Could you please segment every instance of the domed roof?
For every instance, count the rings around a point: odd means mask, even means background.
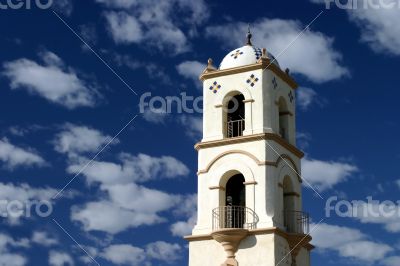
[[[250,44],[244,46],[236,49],[230,52],[225,56],[220,65],[219,68],[221,70],[237,67],[253,64],[257,63],[257,61],[261,58],[262,54],[262,50],[261,49]],[[267,52],[267,57],[272,61],[273,59],[273,64],[279,67],[279,64],[273,55]]]

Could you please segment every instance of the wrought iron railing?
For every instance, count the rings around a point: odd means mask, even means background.
[[[213,231],[221,229],[236,228],[251,229],[255,229],[259,219],[257,215],[254,211],[249,208],[241,206],[221,206],[213,209],[212,214],[212,225]]]
[[[284,225],[286,229],[286,231],[290,233],[303,234],[308,234],[309,232],[309,214],[304,212],[296,211],[284,211]]]
[[[245,120],[243,119],[240,120],[230,121],[227,122],[227,137],[230,138],[234,137],[243,136],[243,132],[245,128]]]

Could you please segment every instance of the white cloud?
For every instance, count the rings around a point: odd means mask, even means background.
[[[133,17],[124,12],[107,12],[105,16],[108,22],[110,32],[115,42],[119,44],[136,43],[140,42],[143,37],[143,34],[139,22]]]
[[[157,260],[162,261],[168,264],[174,263],[180,256],[181,247],[177,244],[173,244],[161,241],[156,241],[158,242],[151,243],[146,246],[146,249],[144,249],[127,244],[120,244],[112,245],[106,248],[101,252],[100,256],[113,263],[116,265],[128,265],[132,266],[147,265],[151,265],[149,260]]]
[[[51,202],[53,197],[59,191],[50,187],[42,188],[38,188],[32,187],[27,184],[21,184],[15,185],[10,183],[8,184],[0,182],[0,191],[1,199],[9,202],[13,201],[17,201],[23,204],[29,211],[35,207],[34,203],[38,201],[46,201]],[[18,224],[22,217],[30,218],[30,217],[34,216],[34,212],[23,211],[22,213],[17,212],[12,215],[8,215],[7,219],[10,224]],[[62,196],[66,198],[71,198],[76,195],[76,191],[66,191]],[[8,213],[5,205],[3,202],[0,206],[0,212],[2,215]],[[28,204],[32,204],[30,210]],[[25,214],[31,214],[29,216]]]
[[[344,181],[353,174],[357,172],[358,170],[357,166],[347,163],[331,161],[323,161],[307,158],[302,159],[302,174],[303,178],[315,188],[319,191],[323,191],[331,188],[337,184]]]
[[[73,9],[73,5],[72,0],[56,0],[58,1],[53,1],[52,8],[56,10],[58,12],[60,12],[67,16],[70,16],[72,13]]]
[[[37,166],[41,167],[46,165],[45,160],[39,155],[31,149],[24,149],[16,146],[12,144],[6,139],[0,139],[0,159],[3,163],[6,168],[12,169],[19,166]]]
[[[83,106],[91,107],[95,105],[98,95],[95,86],[90,85],[85,81],[79,78],[72,68],[67,68],[59,57],[53,53],[49,52],[39,54],[46,65],[42,65],[34,61],[24,58],[9,62],[4,63],[2,74],[10,79],[10,85],[11,89],[24,89],[34,94],[36,94],[52,102],[63,106],[72,109]]]
[[[108,260],[117,265],[129,265],[133,266],[140,265],[145,261],[146,257],[145,251],[143,249],[126,244],[120,244],[118,245],[112,245],[106,248],[100,255],[102,257]]]
[[[312,135],[306,132],[297,132],[296,136],[296,140],[297,144],[300,148],[304,150],[308,148],[312,139]]]
[[[66,124],[61,132],[57,134],[53,142],[55,150],[61,153],[67,154],[72,157],[88,152],[97,152],[106,144],[113,138],[109,135],[105,135],[101,132],[95,129],[85,126],[81,126],[70,124]],[[118,143],[118,139],[115,139],[112,144]]]
[[[386,244],[370,241],[367,236],[357,229],[326,224],[324,223],[318,225],[311,225],[316,228],[312,233],[313,240],[312,242],[317,248],[336,251],[342,257],[355,259],[359,261],[371,263],[380,261],[388,256],[388,254],[394,250]]]
[[[168,116],[168,114],[163,109],[145,108],[143,113],[142,114],[143,119],[147,121],[148,122],[155,124],[164,124]]]
[[[187,52],[190,46],[188,42],[187,35],[192,35],[196,34],[196,26],[203,23],[208,16],[207,7],[203,0],[197,1],[180,0],[164,1],[153,0],[143,1],[136,1],[120,0],[116,1],[110,0],[98,0],[96,1],[110,8],[121,9],[118,11],[110,11],[105,13],[108,23],[109,30],[113,38],[116,43],[137,43],[160,50],[172,55]],[[183,22],[186,25],[192,25],[188,33],[184,33],[180,28]]]
[[[48,200],[52,198],[58,190],[51,188],[34,188],[27,184],[22,184],[18,185],[10,184],[0,183],[0,195],[2,195],[2,199],[9,200],[17,200],[23,202],[33,200]]]
[[[187,166],[180,161],[173,157],[169,156],[154,157],[144,154],[132,155],[125,153],[123,153],[118,156],[121,164],[110,162],[103,162],[95,161],[84,169],[82,173],[87,179],[88,183],[97,182],[110,185],[115,184],[128,184],[132,182],[144,182],[160,178],[173,178],[185,176],[189,174],[189,170]],[[68,167],[67,171],[70,173],[74,173],[83,168],[79,163]]]
[[[298,21],[293,20],[273,19],[267,19],[265,18],[252,23],[252,29],[254,38],[253,43],[257,46],[265,47],[269,51],[276,56],[280,56],[277,59],[283,68],[289,67],[293,73],[300,74],[315,82],[319,83],[337,79],[349,75],[348,69],[341,64],[342,56],[333,46],[333,38],[327,36],[320,32],[307,30],[294,42],[299,33],[306,27]],[[236,22],[227,24],[220,26],[207,27],[207,36],[218,39],[223,42],[235,45],[236,47],[244,44],[244,34],[247,30],[247,23],[241,22]],[[283,53],[283,51],[292,41],[294,43]],[[228,47],[232,49],[235,47]]]
[[[10,249],[13,248],[28,248],[29,246],[29,241],[28,239],[24,239],[16,240],[10,236],[6,234],[2,233],[0,233],[0,266],[22,266],[26,265],[28,260],[27,260],[26,256],[11,251]]]
[[[358,201],[360,202],[354,202],[352,210],[353,217],[359,220],[363,223],[380,224],[384,226],[385,230],[392,233],[396,233],[400,232],[400,206],[392,202],[376,202],[372,201],[368,202]]]
[[[297,94],[297,102],[302,110],[307,110],[310,106],[312,103],[316,101],[317,94],[316,91],[310,88],[302,87],[301,87],[296,90]]]
[[[104,186],[101,188],[109,193],[110,201],[91,202],[81,207],[74,206],[72,209],[71,219],[82,223],[85,231],[90,231],[94,230],[107,232],[111,234],[115,234],[123,231],[129,228],[134,228],[143,225],[151,225],[164,222],[164,218],[158,215],[159,212],[165,211],[171,208],[178,202],[179,197],[156,190],[150,189],[132,184]]]
[[[201,139],[203,131],[203,121],[202,117],[198,117],[186,115],[181,115],[180,118],[180,122],[184,128],[185,133],[190,137],[197,141]]]
[[[200,75],[204,70],[206,66],[205,64],[198,61],[185,61],[176,66],[176,68],[179,74],[186,78],[193,80],[197,87],[201,87],[201,82],[199,81],[199,77]]]
[[[174,213],[178,216],[182,216],[188,220],[183,221],[179,221],[172,224],[170,228],[171,232],[174,236],[182,237],[186,235],[190,235],[195,224],[197,220],[197,194],[192,195],[184,196],[181,201]]]
[[[47,247],[55,245],[59,243],[58,239],[55,238],[49,235],[47,232],[43,231],[35,231],[32,236],[31,242]]]
[[[74,265],[74,261],[73,259],[68,253],[56,251],[50,251],[49,253],[49,257],[48,261],[50,266],[66,266],[64,265],[72,266]]]
[[[396,55],[400,55],[400,19],[398,5],[398,0],[394,0],[391,2],[396,3],[396,7],[392,8],[382,8],[378,9],[368,8],[361,8],[349,11],[348,14],[351,21],[355,22],[361,31],[361,41],[366,43],[375,51],[381,53],[388,53]],[[375,0],[374,3],[378,2]]]
[[[347,12],[349,19],[357,25],[361,32],[361,41],[369,45],[374,52],[383,53],[387,53],[396,55],[400,55],[400,16],[398,15],[399,7],[399,0],[381,1],[377,0],[367,1],[355,0],[357,1],[350,1],[347,3],[357,4],[357,8],[349,9]],[[322,0],[311,0],[311,2],[318,4],[326,4],[326,1]],[[392,7],[383,7],[382,4],[393,5]],[[369,6],[363,7],[366,2]],[[380,8],[373,8],[373,6],[377,6]],[[331,7],[335,4],[331,3]]]
[[[118,164],[110,162],[94,162],[85,169],[82,173],[86,178],[89,184],[95,184],[100,183],[100,189],[106,193],[107,198],[96,202],[90,202],[82,206],[76,206],[72,207],[71,220],[80,222],[83,226],[85,231],[97,230],[115,234],[123,231],[129,228],[134,228],[143,225],[150,225],[166,221],[159,213],[170,209],[178,202],[179,197],[175,195],[171,195],[161,191],[147,188],[136,184],[138,182],[144,182],[160,178],[174,178],[187,175],[190,171],[183,163],[174,158],[169,156],[153,157],[143,154],[139,154],[135,156],[123,153],[119,157],[123,164]],[[80,165],[73,165],[68,168],[69,172],[74,172],[82,166]]]
[[[390,257],[383,259],[382,264],[386,266],[396,266],[400,265],[400,256],[394,256]]]
[[[156,241],[158,242],[151,243],[146,246],[146,252],[148,257],[158,260],[163,261],[169,264],[173,264],[176,260],[180,258],[182,256],[180,256],[182,249],[178,244],[172,244],[162,241]]]
[[[151,214],[170,209],[173,206],[179,201],[178,197],[157,190],[151,189],[131,183],[132,184],[123,184],[119,185],[103,186],[103,189],[107,190],[109,194],[111,200],[119,206],[123,208],[135,211],[142,213],[147,213]]]

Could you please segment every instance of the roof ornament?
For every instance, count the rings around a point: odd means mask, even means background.
[[[246,46],[247,45],[253,46],[252,45],[251,41],[252,35],[252,34],[250,30],[250,24],[248,24],[247,40]]]

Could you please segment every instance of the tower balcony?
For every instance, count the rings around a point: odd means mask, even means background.
[[[298,211],[285,211],[283,212],[284,222],[284,228],[285,226],[287,232],[289,233],[296,234],[309,234],[309,214],[304,212]]]
[[[251,209],[246,207],[240,206],[221,206],[213,209],[212,214],[212,220],[213,218],[212,227],[213,231],[224,229],[255,229],[259,219],[256,213]]]
[[[238,262],[235,258],[235,254],[241,241],[248,235],[250,229],[255,229],[259,219],[256,213],[249,208],[241,206],[223,206],[215,208],[212,212],[212,227],[213,231],[211,235],[218,242],[222,245],[226,253],[226,260],[221,266],[238,266]]]
[[[227,124],[227,129],[226,136],[229,138],[237,137],[239,136],[243,136],[243,132],[245,129],[245,119],[238,119],[240,120],[228,121]]]

